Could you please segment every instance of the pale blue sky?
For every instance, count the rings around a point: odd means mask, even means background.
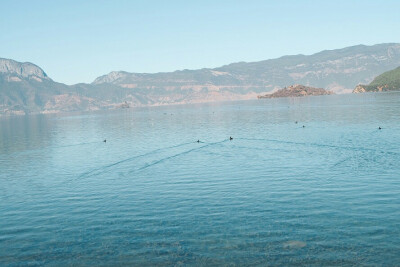
[[[114,70],[123,70],[131,72],[156,72],[219,66],[240,61],[256,61],[278,57],[289,54],[310,54],[327,49],[333,49],[360,44],[369,45],[390,42],[400,42],[400,1],[395,0],[375,1],[364,0],[306,1],[297,0],[287,1],[266,1],[249,0],[245,1],[189,0],[176,1],[172,0],[158,1],[86,0],[28,1],[0,0],[0,57],[32,62],[43,68],[48,75],[56,81],[71,84],[81,82],[91,82],[97,77]]]

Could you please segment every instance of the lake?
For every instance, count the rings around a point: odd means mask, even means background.
[[[400,93],[392,92],[277,99],[127,109],[103,112],[57,115],[35,115],[0,118],[0,266],[38,265],[61,266],[95,266],[126,265],[149,266],[192,265],[210,266],[215,265],[294,265],[321,266],[400,265]]]

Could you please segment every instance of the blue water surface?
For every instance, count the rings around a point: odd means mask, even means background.
[[[53,266],[104,266],[125,265],[148,266],[193,265],[267,265],[400,266],[400,93],[384,93],[311,97],[126,109],[114,111],[63,115],[38,115],[0,118],[0,266],[48,265]]]

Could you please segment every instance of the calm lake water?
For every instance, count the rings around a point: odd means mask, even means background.
[[[400,266],[400,93],[377,93],[371,94],[325,96],[290,99],[272,99],[238,102],[129,109],[108,112],[65,115],[46,115],[0,118],[0,266],[37,265],[66,266],[135,265],[139,266],[172,265],[338,265],[342,266],[359,265]]]

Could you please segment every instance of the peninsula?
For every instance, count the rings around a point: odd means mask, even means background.
[[[359,84],[356,87],[353,91],[353,93],[375,92],[388,91],[396,91],[400,90],[400,67],[390,71],[385,72],[382,74],[376,77],[370,84],[366,85]]]

